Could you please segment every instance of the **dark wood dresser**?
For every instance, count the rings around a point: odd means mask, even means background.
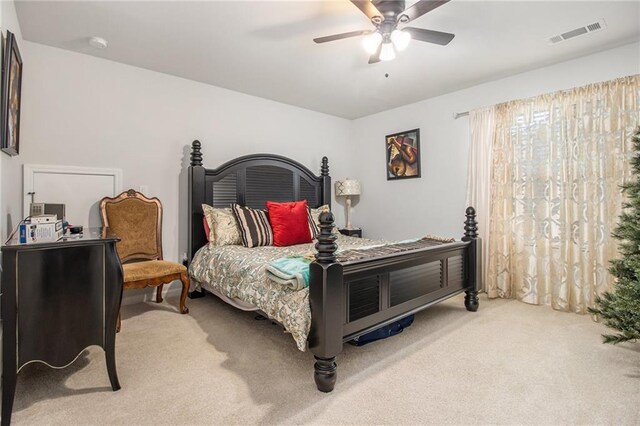
[[[9,425],[15,392],[17,375],[21,368],[32,362],[40,362],[55,368],[65,367],[72,363],[85,348],[94,345],[104,348],[109,378],[114,391],[120,389],[116,371],[115,352],[116,324],[122,297],[122,270],[115,246],[118,238],[109,234],[107,229],[87,229],[82,237],[74,237],[51,243],[20,244],[13,241],[2,247],[1,307],[3,356],[2,363],[2,425]]]

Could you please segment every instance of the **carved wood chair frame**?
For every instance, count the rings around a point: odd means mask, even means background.
[[[132,199],[136,199],[146,203],[152,203],[156,205],[158,214],[156,225],[156,252],[152,255],[141,253],[132,253],[126,256],[121,256],[120,258],[122,263],[125,263],[131,260],[139,260],[143,259],[150,260],[163,260],[162,241],[162,224],[163,208],[161,202],[157,197],[149,198],[143,194],[132,189],[130,189],[114,197],[104,197],[100,202],[100,211],[102,222],[105,227],[109,227],[109,223],[106,210],[107,204],[117,204]]]
[[[151,255],[143,253],[132,253],[120,258],[123,264],[135,260],[163,260],[162,241],[162,218],[163,210],[161,202],[157,197],[149,198],[137,191],[130,189],[114,197],[105,197],[101,200],[99,205],[102,222],[104,227],[109,227],[109,223],[106,208],[108,204],[114,204],[133,199],[155,204],[157,208],[156,235],[156,252]],[[185,305],[190,283],[187,272],[183,272],[160,276],[148,279],[126,282],[122,283],[125,289],[152,287],[156,287],[156,302],[160,304],[163,300],[162,293],[164,284],[168,284],[177,280],[181,281],[183,287],[180,300],[180,311],[183,315],[189,312],[188,308]],[[117,331],[120,331],[121,325],[121,319],[119,314],[117,327]]]

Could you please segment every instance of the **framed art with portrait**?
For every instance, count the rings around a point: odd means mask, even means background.
[[[1,144],[0,149],[9,155],[18,155],[19,151],[21,96],[21,89],[23,65],[21,56],[13,33],[8,30],[3,51],[2,90]]]
[[[420,163],[420,129],[414,129],[389,135],[386,136],[386,168],[387,180],[395,180],[413,178],[418,178],[421,176]]]

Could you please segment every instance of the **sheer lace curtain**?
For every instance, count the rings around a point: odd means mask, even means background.
[[[596,295],[610,288],[613,279],[607,271],[609,260],[616,256],[616,241],[611,237],[620,213],[623,199],[620,186],[630,175],[629,159],[632,154],[631,135],[640,122],[640,75],[497,105],[495,109],[495,131],[491,151],[492,171],[490,179],[489,223],[487,240],[488,250],[485,286],[489,297],[516,298],[526,303],[551,305],[554,309],[584,313],[593,303]]]

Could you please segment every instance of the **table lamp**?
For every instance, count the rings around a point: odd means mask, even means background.
[[[335,186],[335,196],[345,196],[347,204],[347,212],[346,229],[353,229],[351,222],[351,196],[355,196],[360,195],[361,191],[360,182],[352,179],[347,178],[341,181],[336,181]]]

